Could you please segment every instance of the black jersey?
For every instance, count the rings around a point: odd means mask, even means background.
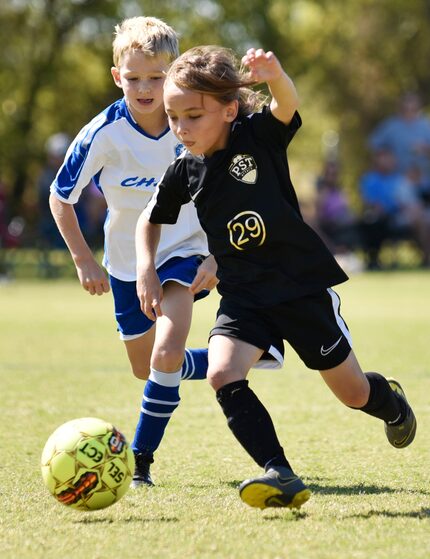
[[[211,157],[198,157],[186,152],[169,167],[159,183],[155,194],[145,210],[146,217],[153,223],[175,223],[181,205],[192,199],[196,206],[199,219],[208,239],[209,249],[217,261],[220,294],[250,307],[266,307],[297,298],[346,281],[347,277],[319,236],[304,222],[290,177],[286,149],[302,122],[297,111],[287,127],[273,116],[267,106],[262,112],[251,115],[233,123],[227,148],[214,153]]]

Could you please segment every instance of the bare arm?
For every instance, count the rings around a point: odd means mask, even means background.
[[[78,277],[82,287],[92,295],[96,294],[101,295],[109,291],[110,287],[105,273],[96,260],[83,235],[79,225],[73,205],[65,203],[58,199],[55,195],[51,194],[49,201],[52,214],[59,230],[66,243],[71,255],[76,268]]]
[[[137,284],[137,294],[140,300],[142,312],[151,320],[156,320],[157,316],[162,316],[161,303],[163,296],[163,290],[156,271],[155,264],[155,258],[159,242],[161,231],[161,225],[150,223],[143,213],[141,214],[137,223],[136,232]]]
[[[283,69],[279,61],[271,51],[266,52],[261,49],[252,49],[248,50],[246,54],[242,59],[242,63],[248,66],[252,77],[259,83],[266,82],[269,88],[272,98],[270,106],[272,114],[279,120],[288,125],[299,105],[298,95],[293,82]]]

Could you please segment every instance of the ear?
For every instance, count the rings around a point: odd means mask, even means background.
[[[233,122],[237,116],[238,112],[239,106],[238,100],[233,100],[235,101],[231,101],[228,105],[226,105],[225,111],[226,121],[229,122]]]
[[[115,67],[111,67],[111,74],[116,85],[118,87],[122,89],[122,85],[121,82],[119,69]]]

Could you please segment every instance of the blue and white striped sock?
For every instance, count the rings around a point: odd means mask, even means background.
[[[201,380],[207,378],[208,360],[208,349],[194,349],[185,348],[185,358],[182,366],[181,375],[181,380]]]
[[[181,374],[180,370],[173,373],[164,373],[151,368],[150,374],[145,386],[142,403],[140,416],[132,445],[132,449],[136,452],[154,452],[158,447],[163,437],[165,429],[174,411],[180,403],[179,389]]]

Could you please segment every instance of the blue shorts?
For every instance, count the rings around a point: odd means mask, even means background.
[[[120,334],[120,338],[124,340],[129,340],[137,338],[144,334],[154,325],[154,321],[151,320],[142,312],[136,290],[136,281],[123,281],[109,275],[114,300],[115,314],[117,325],[117,329]],[[198,267],[205,258],[201,256],[194,256],[186,258],[176,257],[170,259],[161,266],[157,271],[162,285],[169,281],[174,281],[185,286],[190,286],[196,274]],[[195,295],[195,301],[205,297],[210,293],[207,289]]]

